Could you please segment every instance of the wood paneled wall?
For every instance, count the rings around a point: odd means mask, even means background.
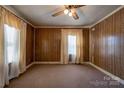
[[[40,29],[36,29],[35,34],[35,61],[60,61],[61,47],[61,29],[55,28],[40,28],[42,29],[38,28]]]
[[[35,60],[33,60],[34,50],[34,28],[28,24],[27,27],[26,40],[26,65],[28,65],[32,62]]]
[[[84,62],[88,62],[89,60],[89,28],[83,28],[83,60]]]
[[[117,12],[111,16],[99,23],[90,29],[90,60],[91,61],[96,65],[106,70],[111,73],[116,75],[123,79],[124,79],[124,9],[121,9],[121,10]],[[93,32],[92,29],[95,28],[95,29]]]
[[[44,61],[42,62],[51,61],[60,61],[61,57],[60,59],[61,55],[61,28],[38,28],[40,29],[36,29],[35,34],[35,61]],[[88,28],[84,28],[83,31],[83,52],[84,62],[89,61],[89,30]]]

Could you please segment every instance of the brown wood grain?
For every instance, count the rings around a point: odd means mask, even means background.
[[[83,60],[84,62],[88,62],[89,60],[89,28],[83,28]]]
[[[27,23],[27,27],[26,40],[26,65],[28,65],[32,62],[34,61],[33,58],[34,51],[33,53],[34,47],[34,28],[28,24]]]
[[[90,46],[90,61],[94,61],[93,63],[98,66],[104,69],[113,74],[118,76],[123,79],[124,79],[124,9],[121,9],[121,10],[115,13],[106,19],[96,25],[90,29],[90,41],[91,39]],[[95,31],[92,31],[92,28],[95,28]],[[94,58],[94,60],[92,60],[92,55]],[[93,46],[94,43],[94,48]],[[93,41],[95,42],[92,42]]]
[[[121,46],[120,44],[121,50],[121,76],[124,80],[124,9],[122,9],[121,12],[121,28],[120,26],[121,30]]]
[[[61,57],[61,28],[38,28],[37,30],[36,28],[35,35],[35,61],[40,61],[44,62],[49,61],[60,61]],[[89,61],[89,29],[87,28],[83,28],[83,45],[84,43],[83,48],[83,57],[84,61],[83,59],[84,62]]]
[[[40,29],[36,29],[35,34],[35,61],[60,61],[61,47],[61,30],[57,28],[44,28]]]

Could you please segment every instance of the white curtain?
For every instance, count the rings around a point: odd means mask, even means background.
[[[20,73],[24,73],[22,72],[26,71],[26,30],[27,24],[22,21],[21,22],[20,36],[20,60],[19,64],[20,68]]]
[[[79,63],[83,61],[83,44],[82,35],[83,37],[82,33],[82,29],[62,29],[62,34],[61,39],[62,37],[61,42],[61,60],[62,64],[68,64],[70,60],[71,61],[73,62],[71,63]],[[69,45],[69,41],[71,41],[70,43]],[[72,47],[73,50],[71,50]]]
[[[4,27],[4,60],[5,58],[4,62],[5,66],[4,70],[6,74],[5,75],[6,80],[6,84],[9,84],[9,80],[13,78],[18,77],[19,73],[20,73],[19,66],[19,59],[20,59],[19,55],[20,57],[19,53],[20,55],[19,42],[20,44],[19,39],[20,38],[19,33],[20,33],[16,28],[12,27],[9,26],[5,24]]]
[[[77,39],[76,35],[70,35],[72,34],[68,35],[68,50],[69,62],[71,63],[75,63],[76,61],[76,39]]]
[[[16,77],[20,74],[18,73],[23,73],[26,69],[26,28],[27,24],[22,20],[17,17],[7,10],[0,6],[0,87],[2,87],[6,84],[9,84],[9,79]],[[8,38],[12,38],[13,41],[9,41],[13,44],[13,48],[10,48],[8,53],[8,49],[7,45],[8,43],[4,40],[8,40]],[[9,31],[12,31],[10,32],[14,33],[14,37],[12,36],[13,34],[7,35],[9,34],[5,33]],[[12,52],[11,57],[9,51],[12,51],[11,54]],[[8,26],[8,30],[7,27],[4,26],[6,25]],[[8,60],[12,60],[13,61],[8,61]]]

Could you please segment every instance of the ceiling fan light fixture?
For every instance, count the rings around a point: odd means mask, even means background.
[[[67,9],[65,9],[64,12],[64,14],[68,14],[69,10]]]
[[[76,9],[71,9],[72,14],[76,12]]]
[[[72,16],[72,14],[73,13],[69,12],[69,16]]]

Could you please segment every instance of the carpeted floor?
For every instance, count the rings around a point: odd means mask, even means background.
[[[5,87],[12,88],[85,88],[92,87],[90,88],[97,87],[124,87],[124,85],[119,84],[117,81],[112,80],[112,79],[101,72],[89,65],[34,65],[28,69],[24,74],[20,75],[21,76],[10,81],[10,85]]]

